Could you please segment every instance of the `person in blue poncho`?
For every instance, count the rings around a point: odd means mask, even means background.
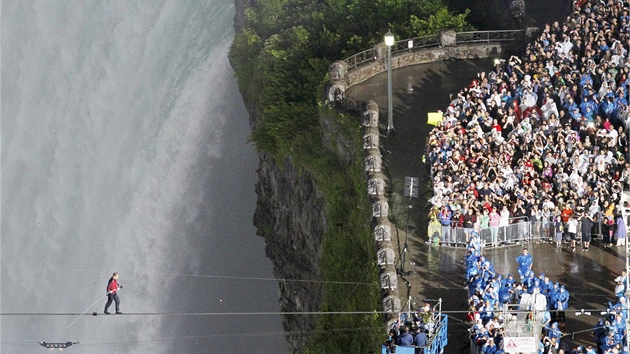
[[[551,323],[551,315],[549,311],[542,311],[541,315],[539,320],[542,328],[542,334],[546,336],[548,334]]]
[[[540,281],[538,278],[534,278],[532,284],[528,286],[528,293],[531,294],[538,293],[536,294],[541,293]]]
[[[527,287],[527,292],[531,294],[530,289],[531,288],[534,286],[535,276],[534,278],[534,273],[530,270],[527,270],[522,278],[522,284]]]
[[[597,103],[592,99],[588,97],[584,97],[583,102],[579,105],[580,111],[580,113],[584,116],[590,121],[592,121],[595,115],[599,113],[599,107]]]
[[[587,72],[583,74],[580,80],[580,88],[584,88],[586,86],[592,86],[593,82],[593,80],[590,76],[588,72]]]
[[[608,334],[600,339],[599,346],[603,353],[615,347],[617,343],[616,344],[615,335],[615,331],[609,331]]]
[[[567,98],[562,105],[562,106],[566,113],[571,113],[574,109],[578,109],[578,105],[570,95],[567,95]]]
[[[625,93],[623,89],[619,89],[618,91],[618,95],[619,96],[615,97],[615,102],[617,103],[618,107],[621,106],[627,106],[628,104],[628,102],[626,98]]]
[[[564,327],[565,325],[566,316],[565,311],[568,307],[569,297],[570,297],[569,292],[565,289],[564,285],[561,285],[557,297],[557,304],[558,316],[558,320],[560,327]]]
[[[619,313],[614,316],[612,321],[610,323],[610,329],[615,331],[617,338],[623,338],[625,331],[626,328],[625,321],[621,314],[620,315]]]
[[[615,101],[614,100],[614,93],[610,92],[606,94],[606,95],[600,104],[599,103],[598,111],[608,118],[613,118],[615,115],[617,109],[617,105]]]
[[[492,287],[490,286],[489,286],[484,293],[483,298],[484,300],[489,302],[493,307],[498,307],[499,300],[498,291]]]
[[[499,303],[502,305],[506,304],[510,302],[510,290],[512,287],[511,283],[507,283],[500,287],[498,294],[499,298]]]
[[[483,264],[480,274],[482,278],[484,283],[487,284],[491,281],[490,280],[495,278],[496,274],[490,262],[486,260]]]
[[[616,311],[621,315],[624,320],[624,324],[628,313],[628,308],[627,304],[626,299],[625,297],[620,297],[616,305],[615,306]]]
[[[480,307],[479,311],[482,321],[484,325],[488,323],[488,321],[494,317],[494,307],[489,300],[485,300],[485,301],[481,307]]]
[[[548,336],[553,342],[556,348],[559,348],[560,344],[560,340],[562,336],[562,333],[558,327],[558,323],[554,321],[548,331]]]
[[[510,273],[509,273],[506,278],[502,280],[501,284],[503,285],[501,286],[506,286],[506,284],[510,287],[511,287],[515,280],[512,274]]]
[[[520,276],[522,280],[529,270],[531,270],[533,262],[533,257],[529,254],[528,249],[523,249],[522,254],[515,258],[519,266],[518,269],[519,276],[520,274]]]
[[[544,276],[544,278],[541,284],[540,283],[541,293],[547,297],[547,301],[549,304],[549,296],[550,292],[553,288],[553,284],[550,280],[548,276]]]
[[[552,312],[551,317],[552,315],[552,321],[556,321],[558,316],[557,312],[558,298],[559,291],[560,287],[558,282],[554,283],[553,288],[549,291],[548,302],[548,307]]]

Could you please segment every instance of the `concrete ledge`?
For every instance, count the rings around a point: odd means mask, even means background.
[[[506,46],[505,42],[492,42],[490,43],[476,43],[460,44],[456,46],[444,47],[435,47],[400,53],[392,57],[392,69],[402,68],[408,66],[452,59],[472,59],[485,58],[494,56],[499,57],[504,53]],[[345,78],[345,90],[355,85],[363,82],[381,73],[386,72],[386,61],[382,60],[347,71],[347,75]],[[338,86],[342,80],[336,80],[335,85]]]

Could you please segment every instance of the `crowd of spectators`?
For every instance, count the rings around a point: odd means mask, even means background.
[[[622,0],[582,0],[574,2],[574,12],[562,23],[546,24],[537,39],[529,44],[522,58],[515,56],[496,62],[492,71],[479,73],[476,79],[454,96],[443,114],[443,120],[430,132],[427,153],[434,182],[433,208],[431,212],[430,241],[443,244],[465,243],[468,248],[465,262],[472,338],[480,353],[501,353],[504,319],[499,312],[507,304],[518,303],[523,294],[544,294],[548,307],[537,320],[543,325],[540,353],[564,351],[559,347],[569,295],[568,291],[542,274],[536,277],[531,269],[532,257],[525,252],[517,258],[519,278],[499,275],[481,251],[483,243],[498,244],[497,234],[511,224],[527,219],[535,226],[529,229],[560,243],[565,237],[571,239],[571,248],[575,252],[577,235],[581,233],[582,249],[588,251],[593,223],[602,222],[603,247],[611,247],[615,238],[622,245],[626,237],[626,223],[620,212],[621,193],[630,183],[630,168],[626,130],[629,124],[630,57],[630,3]],[[595,340],[600,353],[628,353],[623,345],[627,307],[622,296],[616,304],[609,304],[610,313],[595,326]],[[454,227],[467,229],[465,240],[455,238]],[[572,349],[573,353],[596,353],[595,349],[589,346]],[[615,293],[622,292],[619,281]],[[485,230],[487,236],[482,241],[481,232]]]
[[[497,231],[508,224],[527,219],[542,226],[539,231],[553,239],[559,230],[565,237],[570,216],[580,222],[582,238],[590,242],[590,229],[595,221],[603,221],[605,237],[612,230],[621,230],[625,240],[625,226],[614,228],[616,210],[623,188],[629,184],[630,164],[626,159],[628,152],[628,140],[624,129],[629,114],[628,95],[630,80],[630,10],[627,2],[616,0],[587,0],[579,2],[563,24],[556,22],[545,25],[539,37],[528,45],[523,58],[513,56],[504,61],[498,61],[492,71],[479,73],[477,78],[455,96],[443,114],[443,120],[430,132],[427,151],[434,182],[432,221],[437,226],[431,236],[438,235],[441,243],[465,242],[454,238],[453,226],[468,228],[472,219],[482,220],[481,229],[490,229],[489,243],[497,245]]]

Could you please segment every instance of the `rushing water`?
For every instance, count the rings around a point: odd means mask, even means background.
[[[276,281],[204,277],[200,275],[272,278],[271,264],[264,256],[264,241],[256,236],[251,220],[255,206],[254,184],[257,161],[253,147],[247,144],[247,116],[226,55],[233,36],[232,22],[234,11],[233,0],[183,1],[86,1],[8,0],[1,4],[1,175],[0,312],[5,313],[34,313],[28,316],[0,316],[1,353],[29,353],[42,351],[37,342],[81,342],[69,349],[79,353],[121,353],[286,352],[279,316],[176,316],[171,313],[278,312]],[[113,271],[120,272],[122,311],[145,315],[90,315],[103,312],[105,284]],[[41,316],[47,313],[80,313],[97,301],[86,315],[67,328],[77,316]]]

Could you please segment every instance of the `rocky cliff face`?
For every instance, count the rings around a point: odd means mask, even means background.
[[[326,230],[326,220],[323,195],[317,188],[311,176],[294,168],[290,161],[279,164],[267,154],[259,153],[258,181],[255,188],[258,198],[254,221],[258,235],[264,237],[266,245],[266,254],[274,266],[274,275],[279,281],[281,312],[307,312],[320,311],[323,291],[322,277],[320,265],[323,238]],[[303,352],[309,337],[309,331],[314,330],[317,322],[317,316],[307,315],[301,316],[290,315],[281,317],[289,348],[294,354]],[[255,0],[235,0],[235,31],[241,31],[244,23],[244,11],[246,7],[255,6]],[[250,114],[250,125],[253,130],[257,123],[256,111],[251,102],[244,102]]]
[[[320,309],[322,297],[322,283],[316,282],[290,281],[290,279],[309,280],[321,280],[320,263],[321,247],[326,224],[322,195],[308,175],[296,171],[288,161],[279,167],[267,154],[260,154],[260,163],[258,173],[259,180],[256,186],[258,201],[254,221],[259,235],[265,238],[267,255],[274,263],[274,274],[278,278],[281,296],[280,301],[283,311],[289,312],[316,311]],[[287,332],[287,340],[292,352],[302,352],[309,335],[290,331],[308,331],[314,329],[317,317],[288,315],[282,318],[284,328]]]

